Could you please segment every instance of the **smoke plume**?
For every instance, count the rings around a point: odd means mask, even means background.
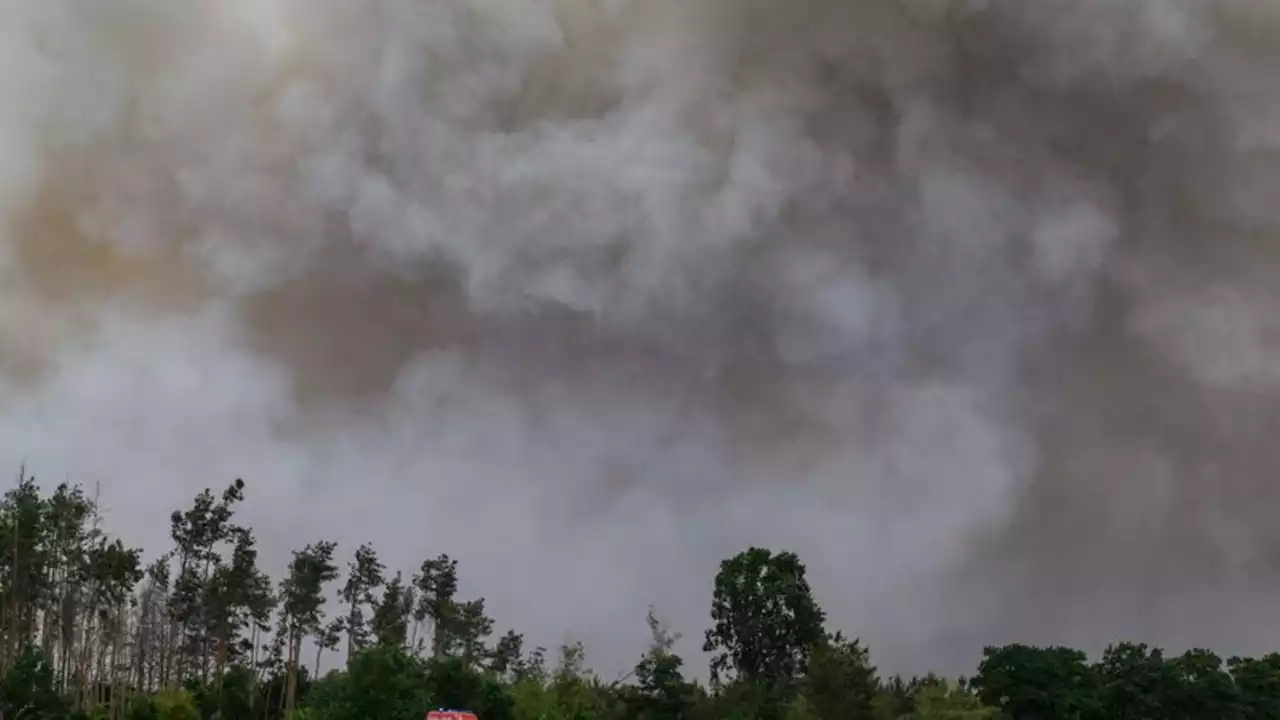
[[[697,646],[717,560],[752,543],[799,551],[834,622],[869,641],[884,668],[971,669],[983,641],[1065,642],[1092,648],[1120,636],[1248,653],[1280,644],[1269,618],[1280,591],[1280,446],[1270,434],[1280,419],[1280,8],[1269,0],[786,0],[6,0],[0,30],[0,460],[15,468],[24,457],[45,482],[100,483],[112,526],[152,550],[164,545],[167,514],[201,488],[247,478],[250,517],[275,564],[311,539],[377,543],[389,564],[408,570],[439,551],[460,557],[464,593],[485,595],[497,619],[548,645],[573,632],[603,670],[629,666],[643,648],[645,606],[651,602]]]

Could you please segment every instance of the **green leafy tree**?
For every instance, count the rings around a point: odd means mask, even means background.
[[[996,717],[994,709],[985,707],[979,699],[960,684],[953,684],[941,679],[932,679],[918,686],[914,693],[914,711],[908,715],[913,720],[991,720]]]
[[[234,543],[230,562],[216,564],[205,586],[205,600],[207,629],[215,654],[213,679],[220,679],[228,663],[239,660],[252,650],[253,640],[245,635],[255,623],[264,620],[273,602],[271,578],[257,568],[257,552],[252,531],[235,527],[231,533]]]
[[[233,665],[217,677],[215,685],[208,694],[212,702],[213,713],[205,716],[211,716],[219,720],[237,718],[252,719],[255,714],[255,695],[257,691],[257,684],[255,675],[251,669],[243,665]]]
[[[180,684],[193,675],[207,682],[213,663],[211,658],[215,642],[210,630],[220,626],[209,604],[217,594],[211,591],[210,579],[222,561],[220,546],[244,531],[231,523],[235,506],[243,500],[245,484],[238,478],[216,498],[209,488],[197,495],[190,509],[184,512],[175,510],[170,519],[171,534],[176,546],[175,553],[178,569],[169,606],[171,617],[178,626],[178,649],[175,680]]]
[[[540,684],[546,682],[548,675],[546,663],[546,648],[542,646],[535,646],[526,657],[521,658],[517,662],[513,673],[515,681],[531,680]]]
[[[107,702],[112,695],[119,696],[122,680],[119,673],[121,644],[125,635],[123,616],[132,596],[132,590],[143,577],[139,550],[125,548],[120,540],[108,541],[101,537],[89,548],[87,581],[84,586],[91,615],[87,620],[98,632],[98,646],[95,652],[88,642],[81,647],[80,676],[92,679],[82,684],[77,708],[84,709]]]
[[[452,641],[465,664],[472,666],[489,654],[485,644],[488,637],[492,634],[494,622],[485,612],[485,602],[483,597],[456,605],[456,613],[453,623]]]
[[[457,561],[444,554],[424,561],[413,583],[417,591],[417,606],[414,613],[415,620],[429,619],[432,625],[431,657],[440,658],[449,653],[456,638],[458,607],[456,601],[458,585]]]
[[[508,630],[495,644],[489,658],[489,670],[502,679],[513,677],[519,665],[523,652],[523,635],[512,630]]]
[[[309,696],[308,706],[317,716],[326,720],[365,720],[371,718],[382,720],[421,720],[426,710],[433,706],[432,684],[425,664],[398,645],[382,645],[359,652],[349,660],[345,673],[334,673],[318,683]]]
[[[387,583],[381,599],[375,604],[372,622],[372,632],[379,647],[392,647],[403,648],[407,645],[409,616],[406,612],[406,598],[410,597],[399,572]]]
[[[46,585],[44,560],[48,517],[47,506],[34,479],[22,468],[19,473],[17,486],[6,492],[0,502],[0,576],[4,583],[0,588],[0,629],[4,642],[0,650],[0,673],[21,658],[25,646],[33,640],[38,606]]]
[[[585,663],[585,648],[579,640],[564,643],[560,648],[558,662],[552,674],[549,690],[553,701],[557,720],[588,720],[596,708],[595,698],[592,691],[593,679],[587,671]]]
[[[784,720],[824,720],[828,717],[836,717],[821,715],[810,699],[805,694],[801,693],[787,704]]]
[[[157,720],[158,714],[155,697],[150,695],[137,695],[128,700],[123,715],[123,720]]]
[[[825,615],[812,596],[804,566],[793,552],[776,553],[754,547],[722,562],[716,577],[711,614],[714,626],[706,632],[704,650],[713,654],[710,668],[712,683],[720,686],[730,674],[739,681],[761,686],[779,709],[802,676],[806,673],[811,650],[825,639],[823,627]]]
[[[1223,720],[1238,720],[1242,713],[1240,694],[1221,658],[1213,652],[1202,649],[1192,649],[1168,662],[1174,678],[1162,709],[1169,720],[1190,720],[1210,717]]]
[[[1228,661],[1228,666],[1239,695],[1240,714],[1241,720],[1280,720],[1280,653],[1273,653],[1259,659],[1235,657]]]
[[[281,602],[279,632],[286,638],[286,656],[285,665],[288,676],[285,705],[285,711],[290,714],[296,706],[301,646],[305,637],[322,635],[324,618],[324,587],[338,577],[338,569],[333,560],[336,543],[323,541],[310,544],[300,551],[295,551],[289,566],[288,575],[281,584],[280,593]]]
[[[1087,720],[1098,717],[1100,707],[1097,675],[1082,652],[1064,647],[1040,648],[1017,644],[1000,647],[988,647],[972,683],[983,703],[1001,710],[1013,720]]]
[[[154,700],[155,716],[156,720],[202,720],[198,707],[192,695],[185,691],[169,691],[157,695]]]
[[[18,653],[0,680],[0,717],[27,720],[64,720],[70,709],[57,686],[53,666],[42,652],[32,645],[28,645]]]
[[[680,634],[672,631],[658,618],[654,609],[650,607],[646,619],[650,634],[650,648],[633,670],[638,686],[630,698],[636,720],[681,720],[692,716],[696,700],[696,688],[684,678],[682,671],[683,659],[672,650],[680,638]]]
[[[368,646],[370,638],[373,633],[364,615],[366,607],[374,607],[376,602],[374,592],[382,587],[385,581],[384,576],[386,568],[378,559],[376,552],[370,544],[363,544],[356,550],[353,561],[348,564],[348,577],[340,595],[342,602],[348,606],[348,612],[345,625],[348,639],[347,653],[349,657]]]
[[[875,710],[875,716],[880,720],[897,720],[913,713],[915,709],[915,694],[920,682],[916,677],[906,681],[901,675],[896,674],[880,683],[873,703]]]
[[[81,487],[62,483],[44,503],[44,519],[41,526],[45,533],[41,543],[44,569],[40,604],[42,615],[40,647],[64,678],[72,659],[76,656],[75,649],[82,582],[85,573],[87,549],[94,534],[90,525],[97,511]]]
[[[493,679],[479,672],[461,658],[431,659],[427,664],[429,685],[434,704],[441,707],[469,709],[485,720],[511,720],[514,716],[514,702],[507,690]]]
[[[764,685],[741,680],[736,680],[716,687],[715,692],[707,701],[701,716],[710,720],[725,718],[732,720],[771,720],[782,717],[793,709],[794,705],[803,695],[798,694],[789,699],[780,699]],[[800,703],[798,712],[816,713],[806,697]]]
[[[874,718],[874,703],[877,687],[876,672],[870,661],[869,652],[857,639],[848,640],[839,631],[812,647],[807,673],[802,682],[803,691],[820,718],[844,718],[851,720],[861,720]]]
[[[553,700],[545,685],[532,677],[525,677],[514,680],[510,687],[514,716],[520,720],[545,720],[552,717],[554,712]]]
[[[1175,680],[1171,667],[1166,661],[1161,650],[1144,644],[1121,643],[1108,646],[1096,668],[1100,684],[1100,701],[1103,714],[1115,720],[1143,720],[1166,716],[1169,694]]]
[[[315,676],[320,678],[320,667],[322,653],[337,651],[345,631],[346,617],[340,617],[322,626],[315,638],[316,649]]]

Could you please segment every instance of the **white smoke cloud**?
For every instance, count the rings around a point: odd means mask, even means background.
[[[201,488],[247,478],[251,516],[274,563],[310,539],[373,540],[404,571],[440,551],[461,557],[465,591],[488,596],[494,614],[547,645],[575,632],[606,671],[628,666],[642,647],[644,607],[655,601],[696,647],[717,560],[753,542],[799,550],[834,621],[869,640],[886,667],[968,669],[982,644],[1011,638],[1094,644],[1122,635],[1250,650],[1280,642],[1258,630],[1280,539],[1266,512],[1280,455],[1261,430],[1276,413],[1274,239],[1280,238],[1277,13],[1262,1],[1140,3],[976,0],[731,2],[727,0],[236,0],[13,1],[0,21],[0,462],[26,459],[44,478],[102,483],[113,526],[152,550],[164,545],[167,514]]]

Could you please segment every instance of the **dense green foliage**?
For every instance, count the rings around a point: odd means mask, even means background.
[[[691,679],[675,647],[679,637],[651,611],[647,619],[651,640],[628,677],[607,683],[588,669],[582,644],[566,643],[549,659],[545,647],[528,648],[514,629],[496,637],[483,598],[458,598],[458,562],[445,554],[426,559],[412,575],[390,574],[370,545],[358,547],[344,567],[336,544],[318,540],[294,552],[283,577],[275,581],[259,569],[253,532],[234,521],[246,487],[238,480],[218,495],[206,490],[171,518],[172,548],[144,567],[141,554],[102,532],[96,504],[78,488],[63,485],[46,495],[26,476],[0,500],[0,720],[420,720],[431,707],[470,708],[483,720],[1034,720],[1280,720],[1280,655],[1224,660],[1203,649],[1167,658],[1160,649],[1125,643],[1113,645],[1094,663],[1076,649],[1015,645],[988,648],[969,682],[879,676],[863,643],[828,627],[796,554],[751,548],[723,562],[714,580],[704,647],[711,656],[708,686]],[[346,648],[347,666],[322,671],[325,652]],[[336,593],[342,609],[331,617],[326,599]]]

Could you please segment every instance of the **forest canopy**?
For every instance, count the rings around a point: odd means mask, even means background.
[[[25,473],[0,502],[0,720],[60,720],[71,718],[127,720],[417,720],[436,707],[471,709],[483,720],[902,720],[997,720],[1280,720],[1280,655],[1225,659],[1204,648],[1173,655],[1144,644],[1115,642],[1095,662],[1075,648],[1016,645],[987,647],[970,678],[882,676],[861,640],[829,625],[796,554],[753,547],[723,561],[716,576],[703,648],[710,655],[709,682],[700,683],[673,648],[680,635],[651,610],[646,619],[651,636],[629,675],[604,679],[589,669],[583,644],[571,642],[555,649],[527,646],[517,629],[500,629],[482,599],[459,596],[459,562],[446,554],[428,557],[412,572],[388,569],[370,544],[350,549],[319,539],[295,550],[283,576],[273,579],[259,567],[253,530],[236,520],[247,486],[238,479],[220,492],[207,489],[170,517],[172,546],[150,560],[105,532],[97,503],[80,487],[63,484],[47,492]],[[328,653],[345,649],[346,667],[324,666]]]

